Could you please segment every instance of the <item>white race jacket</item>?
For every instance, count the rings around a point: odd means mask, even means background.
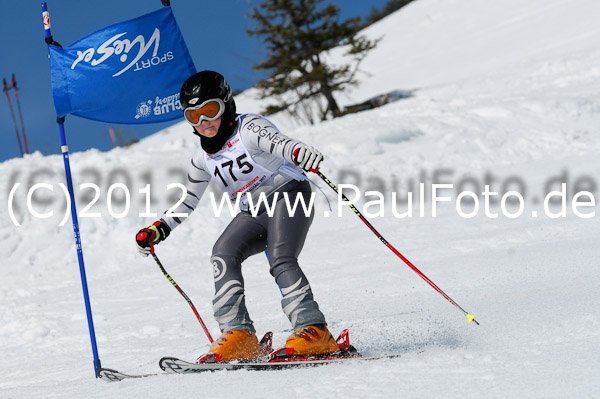
[[[241,210],[248,210],[248,196],[252,197],[252,203],[257,205],[261,192],[268,196],[292,180],[306,180],[302,170],[293,164],[293,150],[304,143],[285,137],[270,121],[259,115],[253,114],[242,114],[237,117],[237,125],[233,134],[216,154],[207,154],[200,146],[194,154],[188,171],[187,194],[186,199],[170,213],[183,213],[190,214],[197,206],[209,183],[213,178],[220,189],[228,194],[231,201],[235,202],[239,193]],[[171,229],[179,225],[184,218],[168,216],[166,212],[162,218]]]

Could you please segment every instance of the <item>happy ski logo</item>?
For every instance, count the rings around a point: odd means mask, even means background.
[[[132,40],[126,39],[121,39],[127,32],[117,34],[113,36],[100,45],[97,49],[91,47],[84,51],[77,51],[77,57],[71,66],[72,71],[81,61],[89,63],[93,66],[99,65],[114,55],[120,55],[119,59],[121,63],[127,62],[131,51],[138,44],[138,51],[134,58],[122,69],[113,75],[112,77],[118,76],[135,66],[134,72],[147,68],[172,60],[174,57],[171,51],[164,54],[161,57],[157,56],[160,43],[160,32],[158,28],[155,28],[153,33],[147,43],[143,35],[139,35]],[[148,56],[143,61],[142,59],[153,46],[152,57]],[[98,55],[100,58],[93,58]]]
[[[151,106],[152,102],[153,101],[150,100],[142,102],[136,107],[136,112],[135,119],[139,119],[140,117],[144,118],[149,116],[151,113]]]

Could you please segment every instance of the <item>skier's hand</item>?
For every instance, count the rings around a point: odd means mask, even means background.
[[[321,152],[312,146],[300,145],[293,152],[295,163],[306,172],[312,171],[313,172],[318,172],[320,165],[324,158]]]
[[[159,243],[168,237],[170,233],[170,229],[168,225],[161,221],[156,221],[153,225],[143,228],[137,233],[136,238],[136,243],[139,251],[142,256],[147,256],[154,253],[154,245]]]

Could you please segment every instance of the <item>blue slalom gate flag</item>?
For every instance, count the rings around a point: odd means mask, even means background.
[[[49,45],[52,87],[55,107],[59,117],[71,114],[88,119],[110,123],[125,124],[155,123],[169,121],[183,117],[178,97],[181,85],[196,70],[170,7],[164,7],[158,10],[133,19],[110,25],[87,36],[64,48],[54,45]]]

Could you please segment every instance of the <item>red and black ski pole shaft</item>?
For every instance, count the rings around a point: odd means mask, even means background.
[[[25,151],[28,155],[29,153],[28,142],[26,136],[24,124],[22,111],[21,110],[19,94],[15,75],[14,73],[12,76],[12,85],[14,89],[17,102],[17,106],[19,113],[20,120],[22,131],[23,139],[25,147]]]
[[[7,82],[5,78],[3,78],[3,82],[4,86],[3,90],[7,98],[11,114],[15,128],[21,156],[24,154],[23,149],[16,120],[14,113],[14,112],[8,91],[9,91],[10,87]]]
[[[415,266],[383,237],[361,213],[348,199],[343,193],[341,193],[342,199],[347,202],[350,207],[353,211],[363,222],[379,239],[386,246],[425,281],[440,294],[453,305],[462,311],[467,318],[469,322],[473,322],[477,325],[480,325],[475,319],[475,315],[468,313],[434,283]],[[330,187],[337,193],[340,194],[338,187],[334,184],[322,173],[318,170],[310,170],[315,173]]]
[[[171,283],[183,297],[187,302],[191,308],[194,313],[211,344],[213,343],[213,339],[211,335],[199,314],[192,302],[189,298],[181,288],[167,272],[154,252],[151,253],[155,261],[158,266],[164,275]]]

